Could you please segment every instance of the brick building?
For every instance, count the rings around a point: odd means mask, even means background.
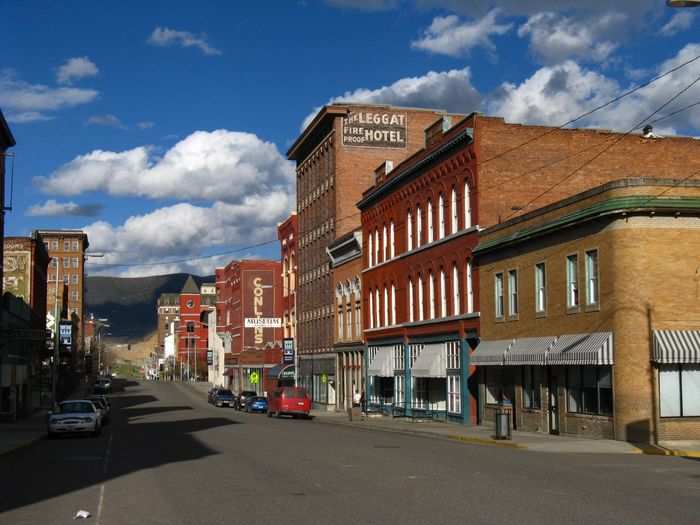
[[[49,261],[48,254],[41,239],[35,232],[32,237],[5,237],[4,242],[3,287],[4,293],[0,298],[0,309],[2,313],[0,320],[0,419],[22,416],[43,405],[49,406],[51,391],[51,369],[48,362],[49,354],[46,343],[46,277]]]
[[[180,309],[180,298],[178,293],[162,293],[157,300],[157,344],[160,352],[164,353],[164,343],[165,337],[169,334],[171,323],[175,322],[179,319]]]
[[[278,237],[281,247],[282,275],[282,319],[284,343],[294,351],[296,350],[296,306],[297,284],[297,253],[298,219],[295,211],[287,219],[278,225]]]
[[[313,385],[313,377],[335,373],[336,358],[333,348],[335,317],[335,303],[330,264],[326,251],[330,243],[359,226],[359,214],[355,205],[364,190],[372,184],[372,171],[380,162],[387,161],[397,164],[423,146],[423,130],[442,113],[438,111],[374,105],[334,104],[323,107],[288,151],[288,157],[297,163],[297,209],[299,225],[298,250],[299,281],[298,285],[297,340],[299,359],[298,374]],[[312,392],[318,403],[318,395]]]
[[[330,257],[336,303],[335,309],[336,321],[334,332],[334,350],[337,355],[336,372],[331,379],[326,381],[327,392],[323,392],[330,405],[331,397],[335,397],[336,408],[340,410],[351,408],[358,400],[365,388],[363,368],[364,344],[362,314],[362,232],[359,228],[340,237],[329,246],[328,253]],[[318,390],[322,391],[323,383],[320,383]]]
[[[228,385],[235,393],[244,390],[254,390],[261,394],[271,390],[277,382],[269,376],[270,370],[282,362],[282,344],[283,328],[270,326],[246,327],[246,319],[280,319],[282,315],[283,300],[282,291],[282,264],[278,261],[262,260],[233,261],[224,267],[216,269],[217,313],[217,333],[221,335],[225,345],[225,374],[228,378]]]
[[[492,424],[496,405],[504,396],[512,402],[516,429],[645,442],[700,438],[700,305],[697,299],[697,268],[700,255],[700,182],[662,179],[633,179],[611,182],[481,231],[481,241],[475,252],[480,269],[481,307],[481,342],[472,358],[478,369],[480,419]]]
[[[205,285],[200,289],[191,275],[186,281],[179,295],[179,321],[176,328],[177,352],[177,360],[184,377],[200,380],[206,379],[208,373],[207,362],[208,338],[208,311],[215,309],[215,295],[203,293]]]

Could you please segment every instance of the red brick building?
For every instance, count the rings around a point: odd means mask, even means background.
[[[296,305],[297,283],[297,251],[298,219],[295,211],[286,220],[278,225],[278,238],[280,242],[282,267],[282,314],[283,336],[286,341],[285,344],[296,350]]]
[[[209,311],[215,308],[215,296],[210,294],[203,294],[192,276],[189,276],[179,295],[179,320],[176,333],[177,345],[177,355],[178,367],[182,372],[182,377],[202,380],[206,378],[208,371],[207,364],[208,334],[207,315]]]
[[[334,407],[323,394],[325,387],[321,387],[317,393],[313,386],[336,372],[337,356],[334,350],[335,298],[330,261],[326,250],[332,242],[360,226],[359,213],[355,205],[363,193],[373,182],[372,172],[379,163],[385,161],[397,164],[424,146],[423,130],[445,112],[424,109],[402,108],[383,105],[334,104],[323,107],[288,151],[288,157],[297,163],[297,209],[299,225],[298,254],[299,281],[297,318],[298,376],[305,385],[309,385],[316,404]]]
[[[281,320],[283,308],[282,283],[282,265],[279,261],[263,260],[233,261],[224,267],[216,269],[217,311],[217,329],[224,341],[225,349],[225,374],[229,379],[229,386],[235,393],[244,390],[254,390],[261,394],[270,391],[276,383],[269,375],[270,370],[281,363],[283,330]],[[251,323],[260,325],[246,327],[246,318]],[[280,322],[277,327],[272,326],[275,319]]]

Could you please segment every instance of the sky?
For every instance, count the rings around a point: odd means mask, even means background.
[[[91,252],[105,255],[89,261],[88,274],[136,276],[185,271],[203,275],[237,257],[279,257],[275,228],[295,207],[295,168],[285,153],[318,108],[332,101],[382,103],[499,115],[512,122],[560,125],[700,55],[700,9],[669,9],[663,0],[501,0],[287,0],[247,2],[69,1],[65,2],[1,0],[0,106],[17,141],[7,165],[14,174],[12,210],[6,214],[6,235],[28,235],[36,228],[81,228],[88,232]],[[574,124],[629,132],[672,99],[653,119],[656,134],[700,135],[700,82],[700,60],[689,64]]]

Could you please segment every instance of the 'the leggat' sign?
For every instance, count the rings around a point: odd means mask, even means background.
[[[387,148],[406,148],[406,113],[362,111],[357,111],[349,114],[343,118],[342,132],[343,145],[348,146],[382,147]]]

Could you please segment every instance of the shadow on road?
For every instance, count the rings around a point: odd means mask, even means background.
[[[50,441],[46,439],[0,458],[0,513],[26,506],[101,484],[106,481],[141,470],[156,468],[165,464],[196,460],[219,453],[205,445],[193,433],[236,424],[238,422],[222,417],[187,418],[193,407],[185,405],[166,406],[142,406],[160,401],[152,395],[129,395],[130,386],[137,387],[139,383],[122,381],[121,394],[112,397],[112,421],[99,438],[64,438]],[[147,415],[172,413],[172,420],[148,422]],[[110,446],[110,436],[113,436],[108,464],[105,469],[105,457]],[[4,522],[0,514],[0,523]]]

